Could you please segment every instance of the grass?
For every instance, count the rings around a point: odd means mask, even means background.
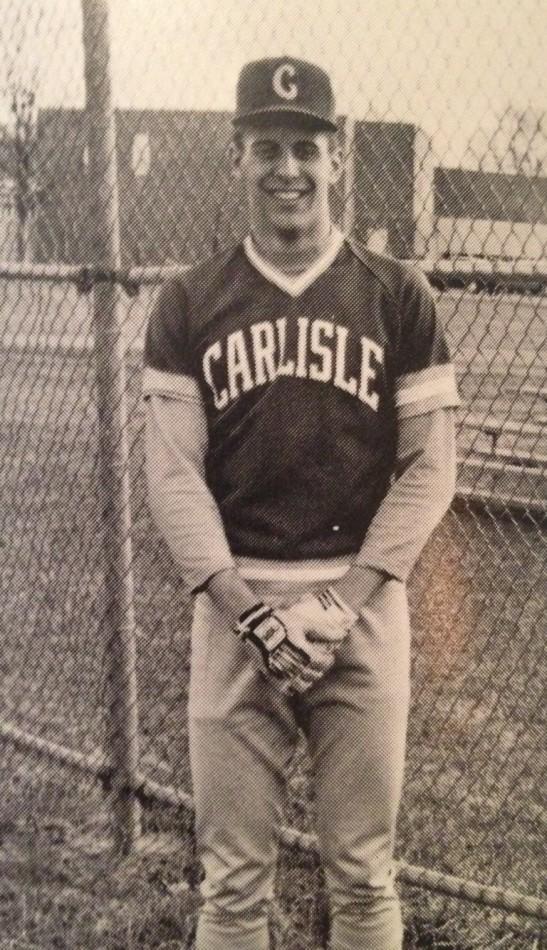
[[[543,862],[541,815],[543,700],[542,692],[545,544],[542,525],[530,519],[501,518],[455,506],[430,541],[410,584],[413,625],[413,692],[407,769],[397,848],[404,860],[539,896]],[[98,466],[93,359],[0,350],[0,443],[4,502],[0,514],[1,674],[0,716],[36,734],[84,751],[104,745],[107,676],[101,514],[105,499]],[[175,948],[190,942],[196,907],[196,873],[183,814],[155,806],[145,811],[146,849],[123,863],[112,858],[110,816],[99,788],[5,746],[0,761],[0,948]],[[190,789],[185,707],[189,662],[189,605],[173,565],[147,514],[142,473],[142,419],[138,410],[139,368],[128,364],[135,601],[137,621],[141,767],[156,780]],[[531,420],[538,411],[537,401],[517,394],[524,381],[541,383],[539,355],[546,305],[536,299],[479,298],[453,293],[439,301],[456,356],[462,392],[470,410]],[[541,937],[536,923],[405,888],[408,948],[540,950]],[[301,854],[282,853],[279,906],[275,923],[278,946],[289,950],[315,950],[325,939],[326,917],[320,870]],[[68,291],[4,284],[1,335],[18,331],[52,333],[86,327],[88,304]],[[287,819],[303,828],[313,827],[313,794],[305,748],[300,747],[288,780]],[[128,310],[128,333],[138,334],[149,302],[145,295]]]

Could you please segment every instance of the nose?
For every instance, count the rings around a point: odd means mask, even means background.
[[[299,173],[299,164],[291,148],[284,148],[279,157],[276,167],[277,174],[283,177],[288,178],[296,177]]]

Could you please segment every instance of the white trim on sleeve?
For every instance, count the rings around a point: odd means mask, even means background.
[[[143,375],[142,390],[143,397],[154,395],[162,395],[180,399],[196,399],[200,396],[198,384],[195,378],[187,375],[159,370],[145,366]]]
[[[454,368],[453,364],[445,364],[402,376],[398,379],[394,405],[399,408],[412,404],[435,400],[438,401],[438,405],[457,406],[460,402],[457,390]]]

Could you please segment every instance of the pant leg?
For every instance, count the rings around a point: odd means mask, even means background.
[[[268,950],[268,911],[272,899],[277,857],[277,845],[274,830],[280,822],[286,770],[292,756],[296,739],[294,716],[287,700],[261,673],[260,663],[226,626],[206,595],[201,595],[196,606],[193,628],[189,712],[190,757],[196,816],[197,847],[205,870],[202,892],[203,903],[198,924],[196,950]]]
[[[393,850],[396,818],[402,786],[409,693],[409,631],[406,589],[398,581],[389,581],[365,612],[338,655],[336,666],[308,695],[304,715],[314,769],[318,816],[318,833],[331,901],[331,950],[399,950],[403,938],[399,901],[394,887]]]

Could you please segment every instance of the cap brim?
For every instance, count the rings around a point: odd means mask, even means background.
[[[232,120],[232,124],[237,127],[248,125],[270,126],[275,125],[281,125],[302,126],[319,131],[338,131],[338,125],[334,122],[307,110],[283,106],[275,106],[265,109],[261,109],[241,114],[236,114]]]

